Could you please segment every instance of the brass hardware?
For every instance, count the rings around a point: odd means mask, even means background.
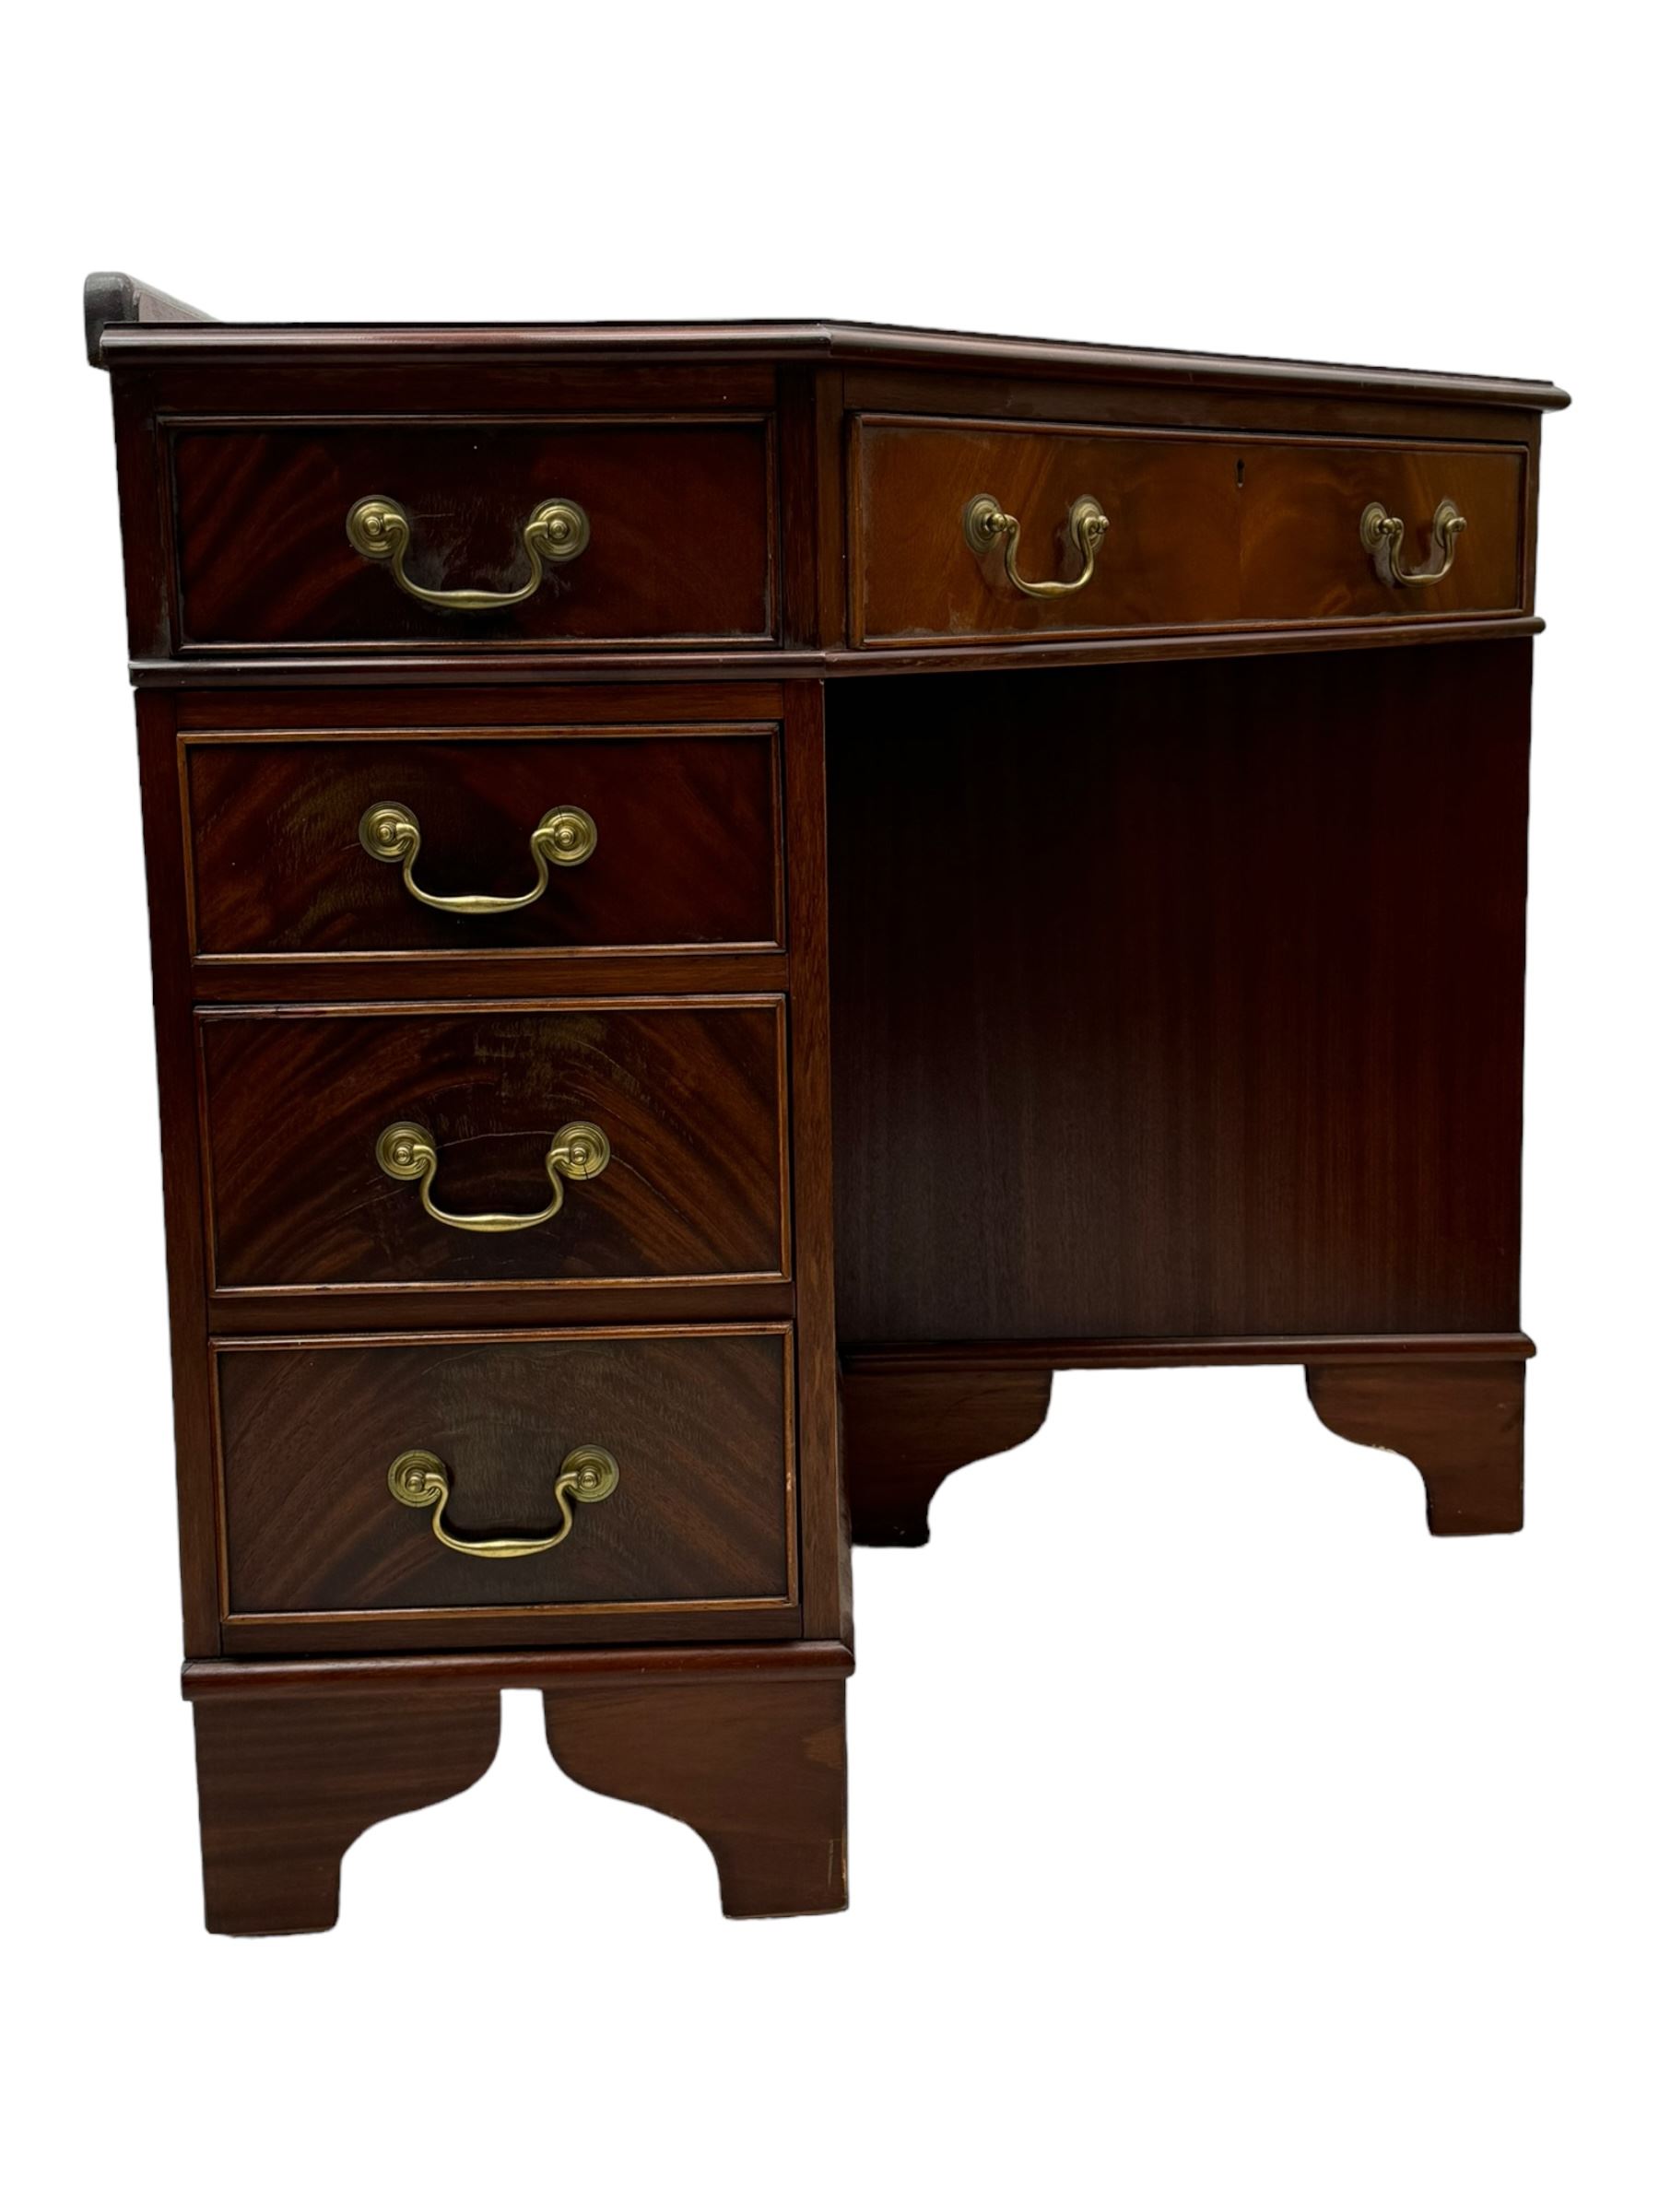
[[[406,513],[396,502],[380,494],[359,500],[347,517],[347,535],[354,549],[366,559],[389,561],[397,587],[422,603],[452,611],[486,611],[516,606],[533,596],[544,580],[544,562],[563,563],[578,558],[590,543],[590,524],[584,511],[572,500],[558,499],[539,503],[520,533],[530,564],[530,576],[521,587],[504,593],[462,590],[434,591],[414,582],[407,574],[404,564],[411,542],[411,528]]]
[[[963,528],[967,543],[977,555],[984,555],[1000,542],[1007,578],[1021,594],[1035,598],[1054,598],[1084,589],[1093,576],[1097,551],[1109,526],[1108,519],[1096,499],[1085,496],[1074,500],[1067,517],[1067,535],[1085,562],[1081,573],[1073,581],[1030,582],[1018,573],[1016,563],[1021,528],[1017,517],[1004,510],[994,497],[984,493],[971,500],[963,514]]]
[[[1458,538],[1466,527],[1466,519],[1451,500],[1442,500],[1435,509],[1430,530],[1431,543],[1439,553],[1439,565],[1412,570],[1402,567],[1399,557],[1405,531],[1403,519],[1388,514],[1382,503],[1373,501],[1364,509],[1359,524],[1361,543],[1373,560],[1380,580],[1388,586],[1430,585],[1441,582],[1452,571]]]
[[[441,912],[471,915],[492,914],[516,911],[535,902],[548,888],[549,866],[572,867],[583,864],[596,849],[598,830],[591,816],[580,807],[565,806],[545,813],[528,841],[537,877],[534,888],[520,896],[498,897],[478,894],[441,896],[427,892],[414,881],[412,872],[421,846],[421,830],[413,810],[399,802],[374,802],[364,813],[358,827],[360,844],[375,860],[400,865],[405,888],[421,904]]]
[[[412,1122],[396,1122],[382,1130],[376,1146],[377,1163],[385,1174],[397,1181],[418,1181],[421,1206],[429,1217],[445,1226],[477,1233],[505,1233],[541,1226],[556,1217],[564,1204],[565,1180],[582,1182],[602,1175],[612,1158],[609,1141],[596,1124],[575,1121],[559,1129],[543,1160],[553,1194],[544,1210],[531,1215],[488,1214],[456,1215],[442,1210],[432,1199],[431,1186],[439,1167],[435,1140],[426,1127]]]
[[[554,1487],[554,1500],[561,1515],[559,1528],[549,1536],[465,1540],[446,1529],[441,1519],[452,1491],[446,1465],[435,1454],[420,1449],[402,1453],[389,1466],[387,1480],[392,1496],[401,1504],[420,1510],[430,1506],[432,1532],[445,1547],[473,1558],[514,1559],[537,1555],[558,1547],[570,1534],[573,1524],[571,1500],[593,1505],[613,1495],[621,1478],[616,1459],[600,1446],[583,1445],[566,1454]]]

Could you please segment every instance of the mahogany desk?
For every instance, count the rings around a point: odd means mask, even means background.
[[[330,1925],[342,1852],[368,1824],[465,1789],[491,1761],[502,1686],[541,1688],[552,1753],[576,1780],[687,1820],[712,1846],[729,1913],[820,1912],[845,1902],[843,1684],[852,1664],[847,1540],[920,1543],[942,1477],[1033,1433],[1059,1366],[1295,1362],[1330,1428],[1416,1462],[1438,1535],[1519,1528],[1524,1361],[1518,1285],[1526,786],[1540,416],[1566,400],[1548,384],[833,325],[272,327],[219,324],[124,276],[88,284],[89,355],[112,374],[149,877],[174,1359],[187,1693],[194,1707],[209,1927],[251,1934]]]

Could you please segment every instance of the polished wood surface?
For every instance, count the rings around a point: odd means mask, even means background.
[[[111,371],[152,913],[188,1672],[203,1731],[204,1846],[216,1926],[298,1928],[332,1918],[339,1852],[366,1821],[465,1786],[493,1745],[496,1688],[543,1688],[554,1752],[578,1779],[688,1821],[715,1851],[729,1912],[831,1911],[845,1900],[843,1680],[852,1662],[848,1539],[919,1542],[938,1481],[1035,1430],[1055,1368],[1232,1360],[1300,1363],[1329,1426],[1416,1460],[1437,1533],[1520,1524],[1519,1113],[1527,728],[1541,416],[1566,397],[1545,383],[822,324],[278,329],[216,324],[130,278],[88,287],[88,347]],[[488,1239],[438,1227],[372,1163],[379,1129],[405,1117],[433,1128],[441,1206],[531,1212],[546,1201],[545,1145],[564,1119],[599,1119],[618,1157],[546,1230]],[[440,1451],[463,1534],[545,1527],[558,1457],[590,1441],[618,1449],[624,1484],[540,1559],[468,1561],[384,1488],[396,1451]],[[422,821],[418,880],[438,894],[524,888],[529,830],[551,805],[583,805],[600,824],[598,854],[515,917],[436,915],[356,843],[372,799],[410,805]],[[512,589],[530,506],[564,496],[589,511],[593,545],[513,611],[427,608],[346,542],[347,511],[373,493],[410,513],[409,574],[429,588]],[[1022,517],[1022,572],[1066,581],[1065,507],[1092,491],[1112,524],[1088,592],[1030,601],[962,542],[962,505],[984,490]],[[1442,497],[1469,519],[1441,584],[1383,583],[1359,539],[1366,503],[1401,514],[1410,566]]]
[[[831,917],[840,1331],[843,1343],[1498,1332],[1517,1327],[1528,652],[1524,644],[1021,677],[835,689],[829,699]]]
[[[519,1329],[549,1325],[789,1321],[798,1303],[792,1277],[675,1278],[655,1276],[609,1288],[589,1277],[550,1283],[441,1284],[340,1292],[330,1288],[212,1290],[207,1270],[198,1016],[191,998],[236,977],[241,988],[265,994],[254,1018],[266,1021],[282,1001],[300,1003],[324,961],[190,962],[179,777],[180,734],[339,729],[341,698],[324,691],[265,694],[158,692],[140,700],[140,765],[148,839],[174,1348],[185,1650],[192,1658],[281,1647],[286,1631],[225,1626],[220,1615],[218,1488],[206,1338],[364,1330]],[[826,1073],[821,720],[815,695],[765,687],[653,687],[651,727],[702,731],[755,718],[781,734],[785,799],[802,858],[791,870],[788,953],[689,953],[634,960],[633,988],[653,976],[676,994],[669,1018],[687,1018],[703,982],[730,983],[740,972],[789,995],[791,1082],[812,1056],[803,1096],[819,1096]],[[832,1394],[827,1416],[816,1397],[833,1383],[833,1317],[826,1167],[803,1170],[813,1193],[789,1239],[802,1278],[795,1402],[799,1417],[799,1608],[831,1637],[846,1629],[846,1565],[839,1507],[839,1449]],[[412,956],[398,981],[417,994],[427,982],[477,994],[492,980],[528,992],[556,990],[571,1013],[626,976],[627,959],[556,951],[477,959]],[[512,686],[495,695],[449,689],[394,697],[352,693],[360,727],[479,728],[493,702],[512,730],[535,720],[537,699]],[[628,728],[633,694],[615,683],[580,691],[582,725]],[[383,1019],[421,1011],[386,994],[384,972],[339,960],[333,967],[336,993],[357,975]],[[310,1634],[312,1649],[371,1648],[375,1629],[331,1616]],[[684,1615],[629,1616],[637,1649],[686,1630]],[[442,1652],[445,1615],[404,1625],[406,1647]],[[784,1123],[771,1189],[794,1173],[798,1133]],[[730,1636],[779,1632],[787,1617],[734,1615]],[[299,1093],[294,1127],[323,1131],[306,1094]],[[807,1143],[827,1145],[827,1114],[809,1108]],[[519,1012],[558,1013],[545,999],[519,997]]]
[[[1078,425],[941,424],[861,417],[853,424],[849,535],[855,641],[885,642],[930,635],[955,641],[1006,634],[1135,630],[1265,621],[1304,623],[1525,611],[1522,583],[1526,457],[1524,446],[1419,448],[1245,438],[1147,437]],[[1001,546],[976,555],[962,535],[966,507],[986,492],[1021,521],[1018,569],[1030,581],[1073,582],[1082,566],[1065,527],[1073,500],[1092,496],[1110,524],[1089,582],[1062,597],[1026,597],[1008,581]],[[1378,500],[1407,523],[1404,562],[1422,563],[1429,522],[1442,497],[1454,500],[1468,522],[1448,578],[1432,588],[1389,587],[1381,582],[1359,535],[1364,507]]]
[[[472,1786],[492,1764],[500,1739],[500,1697],[491,1688],[429,1684],[400,1699],[346,1689],[300,1700],[270,1691],[194,1707],[206,1926],[213,1933],[249,1936],[313,1932],[333,1927],[337,1917],[341,1858],[357,1837],[374,1823],[446,1799]]]
[[[192,919],[198,959],[429,953],[458,959],[491,952],[781,946],[781,853],[776,741],[771,731],[593,734],[533,728],[504,736],[497,725],[427,737],[417,735],[192,737],[183,751],[188,836],[194,861]],[[535,888],[529,837],[552,807],[581,806],[594,821],[599,842],[581,865],[552,870],[547,891],[531,906],[499,915],[439,912],[410,896],[397,865],[373,860],[357,838],[364,811],[386,800],[412,809],[422,831],[414,880],[430,895],[516,897]]]
[[[296,1691],[290,1676],[274,1667],[253,1695],[213,1696],[199,1677],[186,1684],[194,1702],[207,1928],[218,1934],[271,1935],[323,1931],[337,1920],[341,1858],[368,1826],[465,1791],[489,1769],[500,1741],[500,1688],[475,1666],[452,1681],[421,1677],[324,1681]],[[727,1917],[770,1917],[843,1910],[847,1888],[844,1665],[816,1663],[820,1679],[718,1666],[698,1678],[641,1666],[628,1683],[560,1670],[544,1693],[548,1747],[562,1769],[585,1788],[653,1808],[694,1829],[712,1851]]]
[[[1524,1366],[1535,1347],[1521,1332],[1428,1335],[1088,1340],[896,1345],[849,1350],[841,1380],[844,1449],[853,1541],[865,1546],[916,1546],[928,1542],[930,1501],[948,1474],[1028,1441],[1045,1418],[1054,1370],[1305,1363],[1313,1407],[1334,1432],[1415,1460],[1426,1484],[1431,1534],[1509,1533],[1521,1528]]]
[[[140,795],[146,859],[165,1237],[183,1646],[186,1656],[210,1655],[219,1651],[214,1423],[206,1346],[209,1269],[192,983],[186,951],[186,853],[180,834],[174,701],[158,692],[136,700]]]
[[[345,388],[354,369],[371,379],[410,365],[524,371],[527,388],[553,374],[596,368],[595,392],[614,387],[615,375],[653,367],[716,366],[728,396],[747,363],[833,364],[850,371],[877,363],[926,372],[938,387],[960,374],[1167,388],[1189,410],[1215,393],[1286,394],[1306,404],[1329,395],[1353,396],[1375,412],[1398,400],[1431,406],[1459,400],[1534,414],[1566,407],[1570,396],[1548,381],[1166,349],[832,320],[663,321],[642,323],[384,324],[229,324],[174,300],[171,317],[159,311],[167,296],[132,278],[118,279],[133,295],[115,322],[107,312],[97,329],[96,364],[115,372],[177,366],[214,374],[288,370]],[[104,276],[88,280],[88,328],[112,281]]]
[[[986,1371],[958,1367],[939,1370],[851,1370],[842,1376],[841,1397],[845,1459],[853,1541],[867,1546],[916,1547],[928,1541],[930,1500],[949,1473],[1029,1441],[1047,1417],[1053,1376],[1044,1370]]]
[[[1430,1531],[1438,1535],[1513,1533],[1522,1527],[1525,1367],[1520,1360],[1386,1366],[1309,1365],[1307,1382],[1311,1403],[1324,1425],[1350,1441],[1401,1454],[1415,1465],[1424,1479]]]
[[[99,354],[113,369],[132,660],[137,680],[174,687],[293,679],[378,685],[551,677],[650,682],[702,678],[841,676],[910,665],[916,645],[848,647],[845,444],[853,418],[896,414],[1186,435],[1200,430],[1253,441],[1268,432],[1312,445],[1351,440],[1378,451],[1471,447],[1526,456],[1522,605],[1531,607],[1539,413],[1567,402],[1554,386],[1512,380],[1284,363],[828,325],[477,329],[268,330],[124,324],[102,330]],[[440,628],[394,644],[382,630],[359,640],[201,637],[182,620],[171,535],[156,526],[174,503],[163,421],[217,440],[380,428],[391,438],[436,428],[617,425],[620,418],[674,427],[771,424],[771,596],[764,636],[590,637],[561,625],[555,635],[479,633]],[[1328,649],[1352,641],[1347,624],[1300,618],[1185,630],[1106,631],[1095,640],[1025,631],[929,649],[973,666],[1173,654]],[[1484,619],[1504,635],[1536,627],[1532,615],[1443,617],[1425,604],[1386,624],[1398,641],[1432,638],[1444,624]],[[317,546],[330,566],[352,559],[342,529],[337,543]],[[235,488],[223,486],[223,529]]]
[[[810,1677],[842,1680],[853,1673],[851,1650],[837,1639],[774,1641],[553,1647],[427,1653],[353,1653],[263,1658],[255,1665],[236,1659],[189,1660],[182,1669],[182,1694],[193,1703],[206,1699],[229,1701],[270,1689],[305,1698],[344,1688],[378,1690],[394,1696],[425,1684],[485,1685],[500,1688],[542,1688],[580,1682],[626,1681],[633,1685],[707,1677],[758,1682],[790,1681]]]
[[[124,325],[212,323],[216,319],[165,292],[122,272],[95,272],[87,277],[84,288],[84,330],[88,359],[93,367],[103,367],[101,346],[105,330]]]
[[[839,1912],[847,1902],[846,1788],[843,1681],[840,1679],[763,1684],[708,1679],[667,1685],[552,1689],[545,1693],[548,1745],[560,1768],[585,1787],[653,1808],[692,1827],[709,1846],[718,1871],[723,1909],[731,1919]]]
[[[1248,621],[1406,620],[1530,609],[1524,574],[1528,459],[1523,447],[1452,446],[1414,449],[1401,446],[1268,442],[1254,446],[1238,461],[1243,478],[1239,504],[1242,616]],[[1406,524],[1398,559],[1406,571],[1440,565],[1429,527],[1441,501],[1450,499],[1465,519],[1448,574],[1436,584],[1385,584],[1359,539],[1359,521],[1368,504],[1379,503]]]
[[[944,1373],[1083,1371],[1165,1367],[1339,1364],[1346,1366],[1530,1359],[1537,1348],[1523,1331],[1329,1334],[1316,1335],[1069,1337],[850,1345],[843,1351],[843,1372],[859,1374]]]
[[[631,1633],[629,1612],[680,1606],[704,1617],[686,1627],[728,1635],[724,1618],[737,1607],[794,1607],[791,1339],[775,1327],[752,1332],[576,1334],[507,1338],[220,1345],[216,1369],[222,1435],[226,1619],[288,1629],[262,1648],[308,1649],[305,1617],[327,1613],[376,1615],[366,1648],[400,1649],[399,1616],[447,1614],[420,1623],[426,1640],[559,1641],[565,1613],[617,1610],[604,1626],[612,1639]],[[612,1498],[575,1508],[572,1532],[556,1549],[523,1559],[477,1559],[445,1548],[433,1535],[429,1512],[398,1504],[386,1485],[390,1464],[406,1450],[428,1450],[445,1462],[452,1489],[444,1522],[464,1538],[551,1534],[559,1524],[552,1492],[563,1456],[582,1444],[599,1444],[618,1460],[622,1478]]]
[[[641,1006],[583,1001],[455,1009],[218,1011],[200,1017],[205,1123],[209,1155],[215,1287],[221,1291],[265,1287],[629,1281],[786,1275],[783,1002],[671,1000]],[[603,1174],[567,1184],[561,1209],[545,1225],[500,1234],[477,1234],[430,1219],[415,1183],[387,1177],[375,1157],[381,1131],[402,1120],[427,1127],[440,1157],[432,1202],[447,1213],[535,1214],[550,1202],[545,1156],[559,1127],[575,1121],[596,1123],[613,1148]]]
[[[426,652],[488,641],[554,643],[565,639],[641,643],[669,636],[766,640],[775,634],[770,431],[764,419],[504,423],[485,418],[467,421],[275,424],[262,429],[197,425],[174,429],[170,441],[182,646],[418,643]],[[571,500],[588,513],[592,540],[581,557],[548,569],[535,594],[511,608],[465,612],[432,607],[397,588],[387,562],[364,559],[347,541],[347,515],[371,495],[393,500],[410,520],[409,577],[429,590],[514,591],[529,572],[520,534],[540,501]]]
[[[837,1399],[834,1237],[824,726],[821,688],[802,686],[787,693],[792,1061],[792,1143],[804,1627],[806,1635],[853,1641],[852,1589]]]
[[[335,1924],[343,1853],[370,1825],[465,1791],[489,1769],[500,1741],[500,1696],[488,1662],[457,1662],[448,1681],[431,1672],[324,1680],[296,1688],[290,1669],[265,1669],[252,1696],[243,1668],[234,1694],[216,1696],[199,1676],[186,1682],[194,1705],[207,1928],[244,1936],[317,1932]],[[712,1852],[727,1917],[774,1917],[844,1910],[847,1895],[844,1653],[797,1672],[721,1666],[721,1653],[699,1678],[641,1664],[624,1684],[601,1653],[596,1673],[572,1672],[566,1653],[544,1695],[548,1747],[562,1769],[585,1788],[653,1808],[694,1829]]]
[[[850,473],[851,599],[857,643],[932,635],[948,639],[1164,626],[1211,627],[1239,618],[1238,500],[1231,449],[1195,441],[1140,441],[1053,428],[1038,433],[1005,425],[935,425],[856,419]],[[1020,520],[1019,569],[1030,581],[1074,581],[1082,566],[1065,529],[1072,502],[1085,494],[1099,500],[1110,524],[1089,583],[1062,598],[1026,598],[1006,579],[1002,547],[978,555],[964,539],[963,516],[971,499],[986,493]]]

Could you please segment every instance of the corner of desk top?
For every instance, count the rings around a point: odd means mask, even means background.
[[[146,324],[208,324],[216,318],[124,272],[101,271],[88,274],[82,288],[86,345],[88,362],[95,368],[107,369],[101,347],[105,331],[112,325]]]

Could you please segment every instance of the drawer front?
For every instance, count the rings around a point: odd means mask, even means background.
[[[184,756],[195,949],[200,958],[778,945],[781,934],[776,742],[771,729],[713,733],[447,733],[440,736],[192,739]],[[574,865],[530,841],[549,813],[570,808],[589,817],[597,841]],[[393,840],[389,857],[372,856],[359,831],[373,809],[390,806],[416,824],[419,841]],[[516,900],[535,890],[532,903],[477,910],[429,906],[421,899]]]
[[[179,427],[171,434],[180,646],[461,647],[691,640],[767,641],[773,636],[773,526],[770,432],[767,418],[677,420],[361,422]],[[407,534],[399,559],[368,557],[347,535],[348,521],[366,500],[393,503]],[[588,536],[580,552],[543,536],[534,560],[524,535],[547,501],[579,508]],[[535,578],[535,589],[506,605],[431,605],[418,591],[512,598]],[[385,529],[369,529],[366,541],[394,551]]]
[[[855,643],[1067,635],[1513,611],[1522,605],[1525,453],[1517,447],[1415,447],[1124,434],[1098,429],[862,419],[856,422],[852,472],[853,629]],[[1397,560],[1404,571],[1441,565],[1430,531],[1438,505],[1451,500],[1465,521],[1442,582],[1384,582],[1361,536],[1361,517],[1374,501],[1404,524]],[[1018,535],[982,525],[971,543],[966,521],[980,500],[1019,524]],[[1074,523],[1082,501],[1095,501],[1107,524],[1092,552]]]
[[[215,1288],[223,1290],[469,1284],[559,1286],[778,1278],[787,1274],[782,1001],[772,998],[406,1008],[203,1013],[199,1018]],[[533,1225],[484,1231],[434,1219],[428,1205],[453,1216],[523,1218]],[[436,1168],[423,1186],[420,1151],[382,1137],[395,1127],[424,1133]],[[563,1131],[599,1129],[609,1160],[590,1175],[599,1148],[583,1139],[573,1155]]]
[[[1242,456],[1245,481],[1240,503],[1243,614],[1251,621],[1379,619],[1519,611],[1524,604],[1525,454],[1522,449],[1263,442]],[[1373,504],[1404,525],[1393,573],[1440,570],[1445,554],[1430,534],[1437,508],[1449,500],[1465,520],[1442,581],[1385,582],[1360,535],[1360,520]]]
[[[477,1617],[497,1624],[529,1612],[532,1637],[558,1633],[559,1618],[670,1607],[691,1613],[787,1608],[794,1600],[791,1343],[785,1328],[744,1331],[566,1333],[547,1335],[218,1347],[217,1366],[223,1506],[222,1611],[232,1623],[334,1615]],[[565,1511],[556,1489],[568,1458],[596,1446],[616,1464],[615,1489],[581,1475],[568,1488],[570,1531],[557,1546],[514,1557],[452,1549],[434,1530],[435,1505],[447,1535],[464,1545],[518,1538],[531,1545],[559,1532]],[[397,1496],[388,1481],[393,1464],[414,1453],[428,1456],[404,1469]],[[434,1462],[449,1495],[441,1500],[431,1481]]]
[[[991,424],[931,427],[865,419],[857,425],[852,478],[857,508],[852,524],[854,634],[864,643],[932,635],[947,640],[1225,622],[1239,614],[1236,496],[1230,452],[1202,442],[1127,439],[1098,431],[1011,429]],[[1089,582],[1063,596],[1026,597],[1008,579],[1001,551],[971,548],[963,529],[967,509],[986,494],[1021,524],[1015,565],[1030,582],[1072,582],[1084,562],[1065,534],[1074,501],[1097,500],[1109,522]]]

